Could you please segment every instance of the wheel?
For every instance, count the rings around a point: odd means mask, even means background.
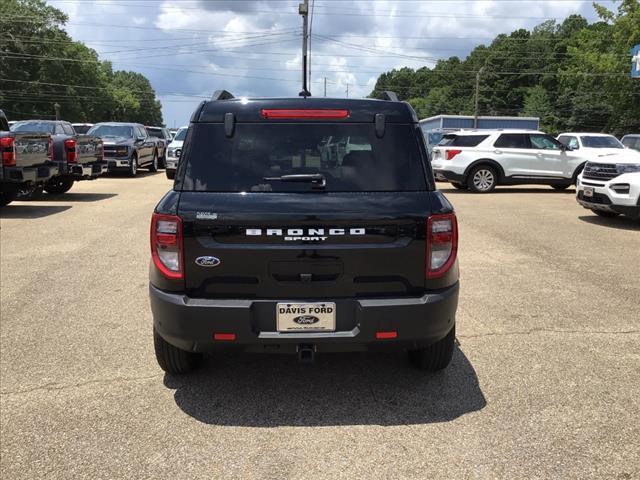
[[[53,177],[47,181],[44,185],[44,189],[47,193],[55,195],[63,194],[70,190],[74,183],[74,179],[67,177]]]
[[[551,185],[552,188],[559,191],[564,190],[570,187],[572,185],[569,183],[565,183],[567,184],[557,184]]]
[[[0,192],[0,207],[3,207],[7,205],[13,201],[17,198],[17,192],[13,191],[9,192]]]
[[[131,158],[129,169],[128,173],[130,177],[134,177],[137,175],[138,165],[137,156],[134,154]]]
[[[412,350],[408,352],[409,358],[412,364],[419,369],[425,371],[435,371],[443,369],[447,367],[451,361],[455,344],[455,324],[450,332],[442,339],[434,344],[422,349]]]
[[[495,189],[497,182],[497,173],[493,167],[486,165],[480,165],[473,168],[467,178],[467,185],[470,191],[477,193],[488,193]]]
[[[161,169],[165,169],[166,167],[166,149],[165,147],[165,151],[162,157],[159,157],[158,162],[158,168]]]
[[[149,165],[148,170],[151,172],[157,172],[158,168],[158,158],[157,151],[154,151],[153,158],[151,164]]]
[[[451,185],[455,188],[459,190],[466,190],[468,189],[467,185],[465,185],[461,183],[451,182]]]
[[[167,178],[171,180],[175,179],[175,170],[166,170],[166,174]]]
[[[154,346],[156,358],[159,365],[165,372],[175,374],[182,374],[187,373],[195,369],[202,362],[202,354],[182,350],[170,344],[163,339],[154,328],[153,330],[154,342]]]
[[[599,216],[607,218],[611,218],[619,216],[620,214],[616,212],[602,210],[592,209],[593,212]]]

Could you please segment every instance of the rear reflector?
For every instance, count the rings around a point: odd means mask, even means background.
[[[397,338],[397,331],[380,331],[376,332],[376,339],[392,339]]]
[[[266,119],[344,119],[349,117],[349,110],[335,109],[261,109],[261,115]]]
[[[15,142],[13,137],[4,137],[0,139],[0,143],[1,161],[3,166],[16,166]]]
[[[445,156],[446,160],[452,160],[454,157],[462,152],[462,150],[456,149],[447,149],[449,150],[445,150]]]
[[[235,341],[236,339],[236,334],[232,333],[214,333],[214,340],[223,341]]]
[[[180,217],[154,213],[152,217],[150,236],[152,258],[155,266],[166,278],[174,280],[179,280],[183,278],[183,253],[182,230],[182,222]]]
[[[446,274],[456,260],[458,239],[457,224],[457,220],[454,213],[448,214],[434,215],[429,218],[427,222],[427,250],[426,252],[427,264],[426,268],[427,278],[439,278]]]

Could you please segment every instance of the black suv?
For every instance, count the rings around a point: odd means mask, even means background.
[[[227,349],[298,354],[301,361],[313,360],[315,353],[396,349],[408,350],[411,361],[422,370],[437,370],[448,366],[454,349],[456,311],[458,299],[457,224],[452,205],[436,190],[417,116],[408,104],[396,101],[315,98],[235,99],[227,91],[200,105],[192,116],[173,188],[157,205],[151,223],[150,298],[154,321],[155,352],[160,365],[166,372],[181,373],[194,369],[205,352]]]

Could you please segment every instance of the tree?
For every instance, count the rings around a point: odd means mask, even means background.
[[[60,104],[62,118],[72,121],[134,120],[149,124],[162,124],[161,107],[147,79],[141,75],[131,72],[113,72],[110,63],[100,61],[97,53],[80,42],[73,41],[63,29],[68,17],[63,12],[46,4],[43,0],[3,0],[2,13],[0,17],[0,79],[0,105],[12,119],[35,118],[54,118],[53,103]]]

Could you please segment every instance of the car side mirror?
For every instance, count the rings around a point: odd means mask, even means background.
[[[140,142],[145,140],[145,137],[141,136],[137,136],[139,137],[136,137],[136,141]]]

